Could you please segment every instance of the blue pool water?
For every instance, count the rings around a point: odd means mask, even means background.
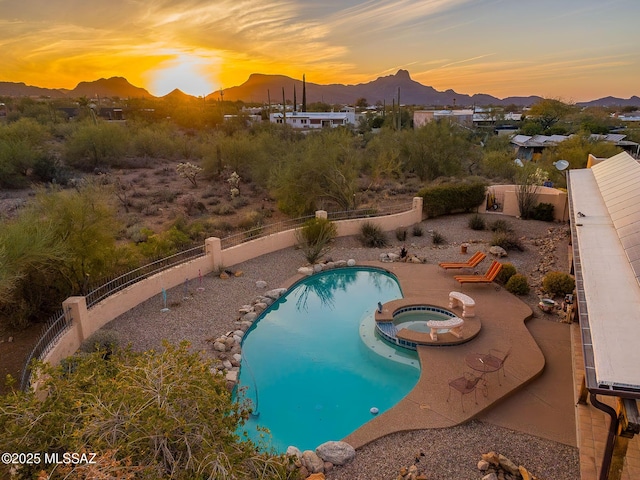
[[[379,301],[383,303],[402,297],[401,289],[394,277],[380,270],[349,268],[320,273],[307,278],[293,287],[256,322],[244,338],[239,382],[240,392],[257,407],[258,416],[249,420],[244,428],[249,437],[257,441],[262,437],[257,427],[267,428],[270,432],[267,448],[283,453],[290,444],[303,450],[314,449],[327,440],[340,440],[374,417],[369,410],[375,406],[381,413],[393,406],[415,386],[419,376],[419,363],[415,355],[397,351],[375,336],[373,315]]]

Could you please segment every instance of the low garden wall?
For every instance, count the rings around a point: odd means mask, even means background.
[[[495,213],[510,216],[519,216],[519,210],[516,191],[518,185],[493,185],[487,189],[487,196],[483,205],[478,208],[478,213]],[[554,205],[554,219],[560,222],[564,222],[568,220],[568,197],[565,191],[549,187],[540,186],[537,190],[536,195],[536,203],[548,203]],[[496,200],[490,201],[490,196]]]

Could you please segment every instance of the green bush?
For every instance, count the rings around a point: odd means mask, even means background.
[[[526,276],[516,273],[506,282],[505,288],[511,293],[517,295],[525,295],[529,293],[530,289]]]
[[[416,237],[422,237],[423,235],[423,230],[421,225],[419,224],[415,224],[412,229],[412,235]]]
[[[85,353],[102,352],[107,357],[109,356],[119,348],[120,344],[120,336],[117,331],[108,329],[101,329],[92,334],[92,335],[83,341],[79,350]]]
[[[3,434],[3,451],[48,451],[52,448],[65,452],[96,452],[95,462],[88,471],[83,465],[32,464],[20,466],[18,478],[77,479],[81,478],[192,479],[206,478],[281,479],[295,478],[295,472],[287,473],[285,457],[257,453],[257,445],[238,434],[239,427],[248,419],[250,404],[236,401],[226,387],[224,376],[211,374],[215,364],[200,352],[192,352],[187,342],[178,346],[164,345],[160,351],[137,352],[117,350],[107,362],[100,354],[76,355],[66,369],[39,363],[36,368],[42,372],[42,391],[51,392],[44,401],[38,401],[32,392],[19,392],[3,397],[0,424]]]
[[[312,265],[330,250],[330,243],[337,235],[337,228],[329,219],[314,218],[307,221],[300,229],[296,231],[296,239],[301,250],[306,260]]]
[[[360,232],[358,236],[358,240],[363,244],[361,245],[371,248],[378,248],[383,247],[387,245],[387,241],[386,236],[382,228],[370,222],[366,222],[360,227]]]
[[[513,229],[510,224],[506,220],[502,219],[497,219],[489,224],[489,229],[493,232],[511,232],[514,230]]]
[[[486,184],[479,182],[472,183],[449,183],[425,188],[419,191],[418,195],[424,198],[423,208],[427,215],[431,217],[448,214],[455,212],[469,212],[481,205],[484,201],[485,197]]]
[[[472,230],[481,231],[481,230],[485,230],[486,226],[486,224],[484,218],[478,214],[474,214],[469,218],[468,225]]]
[[[507,251],[512,250],[524,251],[524,247],[520,239],[512,232],[499,232],[494,235],[491,241],[491,245],[496,245],[501,247]]]
[[[445,238],[442,234],[437,231],[433,231],[432,234],[432,241],[434,245],[440,245],[446,243],[446,239]]]
[[[396,238],[398,241],[402,242],[406,241],[407,235],[407,229],[403,227],[398,227],[395,232]]]
[[[547,274],[542,280],[542,284],[544,291],[550,294],[561,296],[572,293],[575,287],[575,281],[572,276],[563,272],[553,271]]]
[[[550,203],[540,203],[533,208],[533,219],[543,221],[551,222],[555,220],[554,213],[554,205]]]
[[[497,282],[504,285],[508,282],[511,277],[517,273],[517,271],[514,265],[510,263],[503,263],[502,267],[496,279]]]

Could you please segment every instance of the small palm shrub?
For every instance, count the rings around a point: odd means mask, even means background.
[[[508,280],[505,286],[506,290],[513,294],[518,295],[526,295],[530,292],[530,287],[526,276],[521,274],[516,273]]]
[[[358,238],[362,245],[370,248],[380,248],[386,246],[387,244],[386,234],[381,227],[370,222],[366,222],[362,224]]]
[[[423,230],[421,225],[419,224],[415,224],[412,229],[412,235],[416,237],[422,237],[423,235]]]
[[[524,247],[520,239],[512,232],[496,232],[493,237],[491,241],[491,245],[496,245],[501,247],[507,251],[512,250],[524,251]]]
[[[575,287],[575,279],[570,275],[562,272],[552,271],[547,274],[542,280],[542,284],[544,291],[550,294],[561,296],[572,293]]]
[[[517,273],[517,271],[514,265],[510,263],[503,263],[502,267],[496,279],[497,282],[503,285],[506,285],[510,278]]]
[[[406,241],[407,235],[407,229],[403,227],[398,227],[395,232],[396,238],[397,240],[402,242]]]
[[[485,230],[486,226],[486,224],[484,218],[478,214],[474,214],[469,218],[468,225],[472,230],[481,231],[481,230]]]
[[[489,224],[489,229],[493,232],[512,232],[513,230],[510,224],[506,220],[502,219],[497,219]]]
[[[437,231],[433,231],[432,234],[432,241],[434,245],[440,245],[445,243],[446,241],[445,237],[440,233]]]
[[[309,220],[295,233],[298,244],[306,260],[311,264],[316,262],[330,250],[330,243],[337,235],[337,229],[334,223],[327,219],[315,218]]]

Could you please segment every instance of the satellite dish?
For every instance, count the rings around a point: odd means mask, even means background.
[[[557,170],[562,171],[566,170],[569,167],[570,163],[566,160],[559,160],[553,163],[553,164]]]
[[[522,167],[524,166],[523,162],[519,159],[515,159],[514,162],[517,166]]]

